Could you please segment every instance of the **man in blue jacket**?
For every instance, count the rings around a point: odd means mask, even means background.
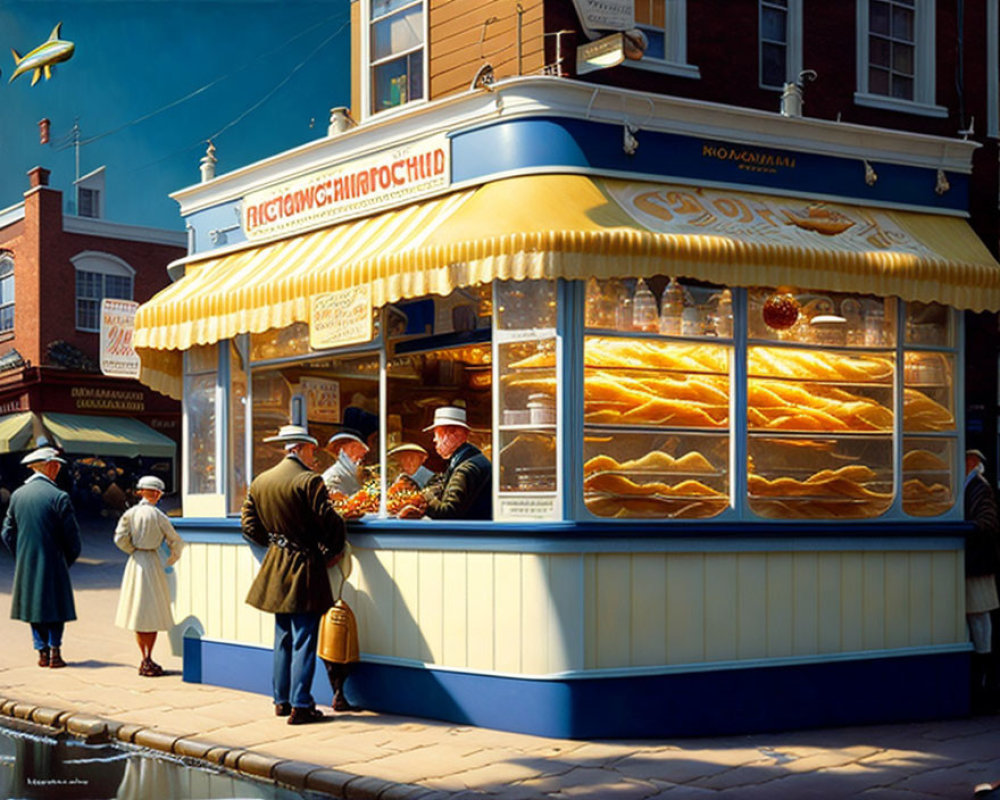
[[[30,623],[40,667],[60,668],[67,665],[61,655],[64,622],[77,619],[69,570],[81,552],[79,528],[68,494],[56,486],[55,479],[65,462],[53,447],[40,447],[21,460],[34,472],[26,482],[12,493],[0,536],[16,559],[12,595],[11,617]]]

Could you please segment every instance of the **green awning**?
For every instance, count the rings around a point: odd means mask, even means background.
[[[175,442],[136,419],[127,417],[94,416],[59,413],[42,413],[43,426],[51,432],[59,446],[67,453],[109,456],[174,458],[176,450]]]
[[[0,452],[16,452],[32,449],[33,429],[33,412],[25,411],[0,417]]]

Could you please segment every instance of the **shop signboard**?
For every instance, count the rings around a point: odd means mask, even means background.
[[[373,338],[373,320],[370,285],[366,284],[338,291],[314,295],[310,297],[310,347],[315,350],[320,350],[369,341]]]
[[[139,303],[134,301],[108,298],[103,298],[101,309],[100,336],[100,367],[103,375],[128,378],[138,378],[140,373],[140,360],[132,344],[135,316]]]
[[[305,396],[307,418],[309,422],[328,423],[339,423],[341,418],[340,399],[340,381],[316,377],[302,377],[299,383],[301,393]]]
[[[591,30],[607,30],[624,31],[635,27],[634,16],[635,0],[573,0],[579,19],[585,28]]]
[[[248,241],[254,241],[280,234],[287,234],[353,217],[366,215],[378,210],[410,203],[417,199],[446,189],[451,182],[450,141],[444,133],[426,137],[248,194],[242,200],[242,226]]]

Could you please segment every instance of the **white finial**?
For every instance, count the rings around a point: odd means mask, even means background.
[[[200,163],[201,177],[202,182],[206,182],[212,180],[215,176],[215,166],[217,162],[215,155],[215,146],[209,139],[205,156],[203,156]]]

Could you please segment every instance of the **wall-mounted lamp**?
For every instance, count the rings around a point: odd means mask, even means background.
[[[878,179],[878,176],[871,164],[865,159],[863,159],[864,171],[864,179],[867,186],[874,186]]]
[[[939,196],[944,194],[950,190],[950,184],[947,179],[945,172],[941,169],[937,169],[935,192]]]
[[[638,149],[639,143],[635,135],[639,131],[638,127],[626,121],[623,131],[623,149],[626,154],[630,156],[635,154],[636,150]]]
[[[327,134],[329,136],[334,136],[344,132],[357,124],[350,115],[348,107],[335,107],[330,110],[330,117]]]

